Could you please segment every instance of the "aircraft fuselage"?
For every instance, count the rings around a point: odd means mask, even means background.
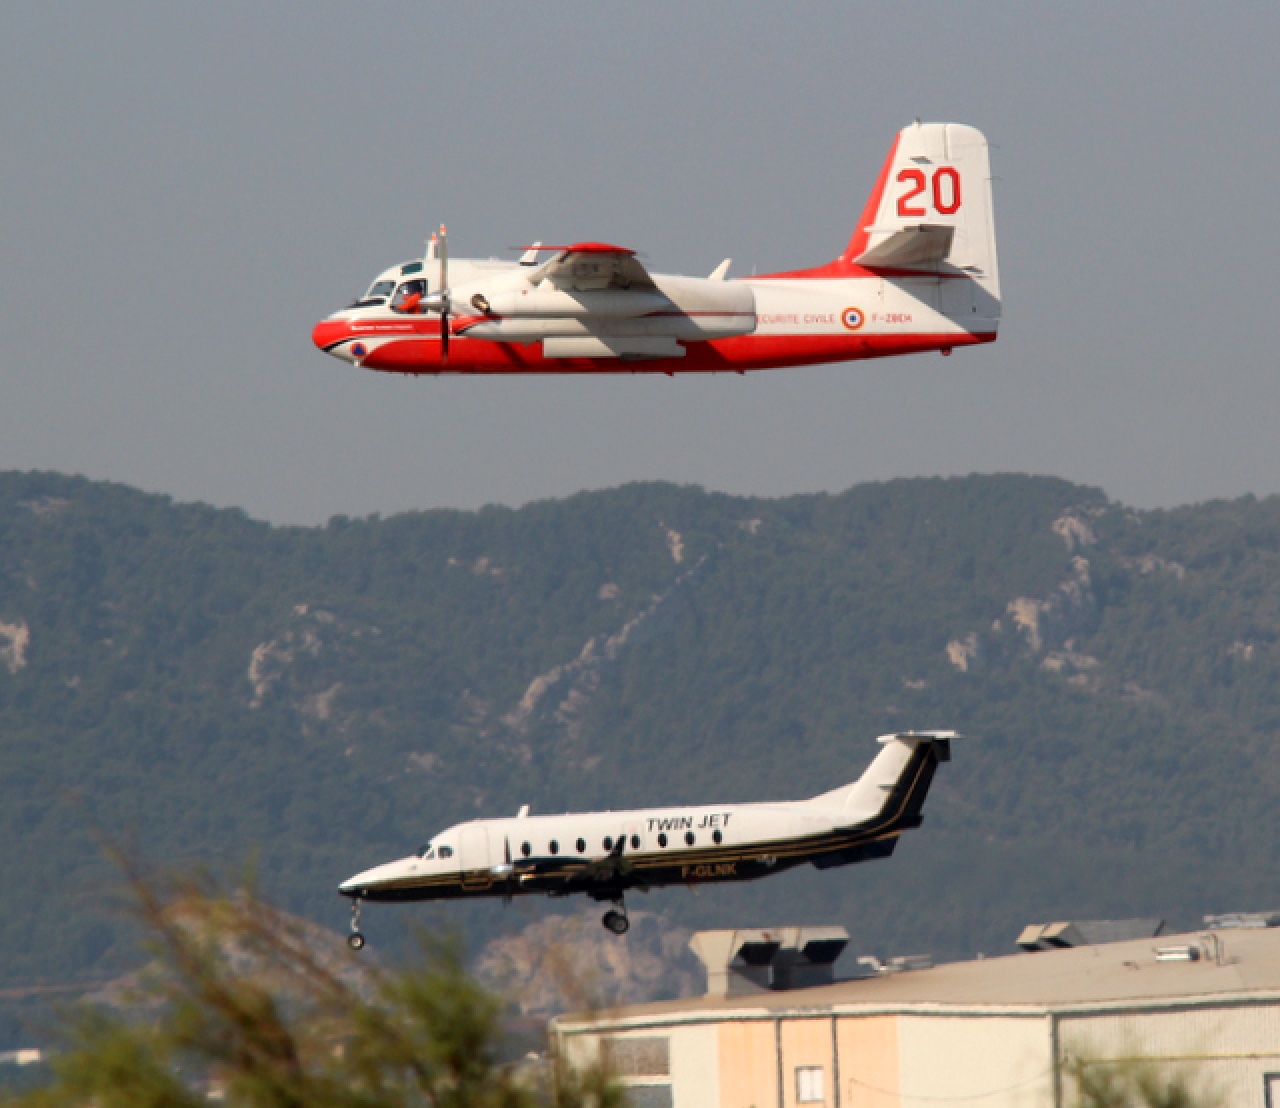
[[[619,900],[628,889],[755,879],[807,862],[823,869],[890,855],[901,832],[919,826],[923,803],[937,765],[949,759],[951,731],[884,736],[884,749],[858,781],[809,800],[530,816],[470,821],[447,828],[416,853],[364,871],[343,882],[339,891],[355,900],[410,901],[530,894],[566,895],[581,892],[600,900]]]
[[[982,293],[965,277],[762,277],[723,281],[654,274],[653,281],[679,307],[682,293],[694,282],[749,293],[749,310],[702,309],[657,311],[638,317],[507,316],[466,314],[452,318],[447,362],[443,360],[439,318],[433,315],[405,316],[384,307],[353,308],[336,313],[314,327],[313,342],[328,354],[367,369],[410,374],[556,372],[733,372],[864,359],[955,348],[995,341],[999,319],[980,315]],[[549,356],[548,341],[614,337],[670,337],[683,351],[682,356]]]

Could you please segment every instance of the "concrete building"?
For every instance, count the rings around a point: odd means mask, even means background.
[[[635,1108],[937,1108],[1067,1108],[1075,1102],[1073,1067],[1121,1066],[1136,1060],[1215,1091],[1230,1108],[1280,1108],[1280,928],[1202,932],[1013,955],[804,987],[748,989],[729,974],[709,975],[718,995],[559,1018],[551,1025],[563,1056],[577,1064],[603,1057],[628,1087]],[[825,928],[811,944],[802,929],[780,929],[777,933],[715,932],[700,945],[745,964],[765,960],[767,942],[775,940],[793,964],[809,945],[826,959],[838,937]]]

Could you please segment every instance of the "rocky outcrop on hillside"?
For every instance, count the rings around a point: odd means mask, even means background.
[[[630,911],[631,929],[624,937],[615,936],[601,928],[598,909],[590,905],[573,914],[555,914],[529,924],[516,933],[489,942],[476,960],[476,972],[486,986],[515,1003],[523,1015],[547,1017],[567,1011],[581,1011],[693,995],[701,985],[701,967],[687,945],[691,931],[673,924],[663,915],[645,911]]]

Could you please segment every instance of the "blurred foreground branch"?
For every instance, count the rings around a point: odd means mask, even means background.
[[[1065,1068],[1065,1073],[1075,1085],[1076,1097],[1071,1103],[1077,1108],[1221,1108],[1223,1101],[1211,1089],[1200,1087],[1188,1071],[1159,1066],[1155,1060],[1142,1059],[1100,1060],[1074,1057]]]
[[[465,970],[458,946],[424,939],[421,958],[408,968],[388,972],[350,955],[339,938],[269,907],[249,891],[228,898],[208,883],[185,882],[164,893],[127,865],[125,874],[157,959],[113,1005],[83,1005],[67,1013],[64,1046],[53,1056],[51,1084],[12,1102],[22,1108],[183,1108],[217,1101],[238,1108],[398,1108],[402,1106],[532,1108],[536,1106],[609,1108],[622,1103],[621,1094],[600,1071],[573,1074],[550,1058],[536,1065],[510,1060],[501,1001],[481,988]]]

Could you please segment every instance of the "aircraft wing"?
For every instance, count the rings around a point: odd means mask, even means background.
[[[635,258],[635,251],[600,242],[583,242],[560,248],[558,253],[528,276],[531,284],[536,284],[544,280],[565,291],[603,289],[653,289],[654,283],[644,266]]]
[[[950,252],[956,228],[949,226],[921,224],[877,233],[876,228],[870,228],[870,247],[854,259],[855,263],[870,269],[908,269],[935,271]]]
[[[632,869],[634,865],[629,858],[624,858],[625,838],[619,837],[618,841],[609,854],[595,859],[566,856],[545,855],[539,857],[518,859],[512,864],[515,875],[524,880],[540,878],[549,875],[569,875],[569,879],[575,883],[608,883]]]
[[[575,880],[593,883],[608,884],[627,873],[633,868],[633,862],[623,857],[625,845],[625,836],[620,836],[615,846],[608,855],[587,863],[575,876]]]

